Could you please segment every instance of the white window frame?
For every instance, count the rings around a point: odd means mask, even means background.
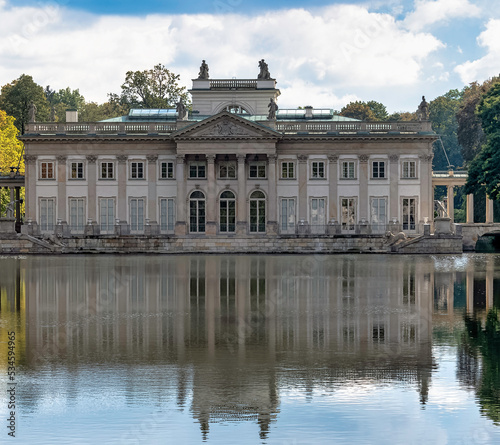
[[[207,177],[207,163],[204,161],[190,161],[188,164],[188,179],[206,179]],[[196,175],[192,175],[192,167],[196,167]],[[203,167],[203,176],[200,176],[200,167]]]
[[[237,179],[237,166],[235,161],[222,161],[218,163],[218,175],[219,179]],[[224,177],[222,174],[222,168],[225,167],[226,169],[226,174]],[[228,174],[231,170],[235,174],[232,176]]]
[[[373,162],[372,160],[371,171],[371,179],[386,179],[387,177],[387,162],[384,160],[374,160]],[[381,163],[383,166],[383,175],[380,175],[380,167]],[[377,174],[375,174],[375,164],[377,164]]]
[[[49,231],[53,231],[55,228],[57,208],[57,201],[55,197],[40,197],[39,200],[39,212],[40,230],[45,232]],[[44,221],[42,217],[43,213],[42,209],[44,204],[46,207],[46,221]],[[48,213],[49,207],[48,208],[49,201],[52,205],[52,215],[50,215],[50,222],[49,219],[49,211]]]
[[[176,219],[176,204],[175,197],[160,197],[159,200],[160,232],[164,232],[173,233],[175,229]]]
[[[317,180],[322,180],[326,179],[326,162],[323,160],[312,160],[310,164],[311,166],[310,175],[310,179]]]
[[[83,233],[85,228],[86,218],[86,197],[68,197],[68,204],[69,226],[72,233]],[[76,205],[76,214],[73,214],[73,206]]]
[[[161,160],[159,163],[159,178],[162,179],[175,179],[175,165],[174,161],[170,160]],[[171,165],[171,171],[170,173],[169,169]]]
[[[283,179],[287,180],[291,179],[295,179],[295,174],[296,170],[295,163],[294,161],[284,160],[282,162],[281,160],[280,178]]]
[[[356,172],[357,165],[357,161],[355,160],[350,159],[346,159],[341,161],[341,179],[348,180],[356,180],[357,178],[357,170]]]
[[[146,176],[145,161],[141,160],[132,160],[134,161],[130,161],[130,172],[129,179],[136,180],[142,180],[146,179]],[[141,168],[138,167],[141,166]]]
[[[416,179],[418,178],[417,167],[417,160],[408,159],[407,160],[403,160],[401,164],[401,178],[404,179]]]
[[[104,160],[99,162],[99,179],[102,180],[114,180],[115,178],[115,163],[112,161],[106,160]],[[111,164],[111,174],[110,176],[109,167]],[[105,167],[105,173],[103,170],[104,165]]]
[[[116,216],[116,197],[99,197],[99,221],[101,233],[114,233],[114,228]],[[103,200],[107,201],[106,205],[107,209],[105,220],[106,218],[106,223],[107,224],[103,225],[104,222],[102,217],[103,215]],[[112,205],[113,211],[111,216],[109,213],[109,202],[112,201]]]
[[[144,231],[144,226],[147,213],[146,205],[147,199],[144,197],[129,197],[129,213],[130,231],[135,233]],[[137,213],[134,221],[132,217],[133,215],[133,202],[137,202]],[[139,202],[142,202],[142,219],[140,218],[139,211]]]
[[[69,176],[71,180],[84,180],[85,178],[85,163],[82,161],[77,160],[73,160],[69,162],[70,174]],[[81,166],[81,171],[80,169]]]
[[[56,168],[55,163],[56,162],[47,160],[48,161],[42,160],[39,164],[39,179],[44,180],[55,180],[56,178]],[[52,170],[52,174],[53,175],[49,176],[49,171],[48,166],[51,165]],[[45,165],[45,178],[44,175],[44,163]]]
[[[265,161],[251,161],[253,162],[249,162],[249,166],[248,175],[249,179],[266,179],[267,177],[267,165]],[[263,176],[262,174],[263,171]]]

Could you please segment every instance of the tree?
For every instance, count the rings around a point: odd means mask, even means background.
[[[500,199],[500,130],[499,126],[500,116],[500,82],[496,82],[482,97],[477,108],[477,114],[484,132],[486,141],[477,156],[470,162],[468,179],[465,188],[465,193],[472,193],[483,187],[485,188],[486,192],[491,199]]]
[[[174,108],[180,99],[186,104],[189,100],[188,93],[185,87],[181,87],[178,83],[180,76],[169,71],[165,66],[158,64],[153,69],[141,71],[127,71],[124,84],[121,87],[122,90],[120,95],[109,93],[110,102],[118,102],[123,105],[127,105],[131,108]]]
[[[482,97],[496,82],[500,81],[500,77],[492,77],[494,78],[486,80],[482,85],[477,82],[473,82],[467,86],[462,91],[462,99],[461,104],[457,113],[457,120],[458,126],[457,133],[458,141],[462,148],[462,154],[465,161],[469,163],[479,152],[486,139],[482,128],[480,119],[476,113],[476,109]]]
[[[462,93],[458,90],[454,89],[439,97],[430,102],[429,107],[430,120],[432,125],[432,129],[439,135],[441,140],[434,143],[434,153],[433,168],[437,170],[448,170],[449,166],[460,167],[463,165],[463,159],[457,135],[458,124],[456,116],[461,102]]]
[[[412,121],[416,121],[417,117],[415,112],[407,112],[399,111],[401,112],[396,112],[388,116],[387,119],[389,121],[405,121],[403,122]]]
[[[14,123],[15,119],[11,116],[9,116],[2,110],[0,110],[0,172],[6,174],[10,172],[10,167],[14,167],[19,168],[19,173],[24,174],[24,161],[22,157],[23,151],[23,143],[16,138],[19,132]],[[10,196],[8,190],[0,189],[0,215],[4,211],[10,200]]]
[[[92,102],[85,103],[81,111],[80,116],[81,121],[88,122],[95,122],[120,116],[128,114],[130,108],[125,104],[121,104],[114,101],[110,101],[103,104],[99,104]]]
[[[356,101],[348,104],[341,109],[340,114],[342,116],[357,119],[364,121],[371,121],[376,120],[375,114],[371,108],[364,102],[360,101]]]
[[[372,100],[366,103],[371,110],[373,111],[375,118],[375,120],[379,121],[383,121],[388,119],[388,115],[389,116],[387,111],[386,106],[379,102]]]
[[[35,83],[31,76],[24,74],[9,84],[4,85],[1,89],[0,98],[0,109],[5,111],[9,115],[15,118],[15,124],[19,131],[23,134],[26,125],[29,119],[29,108],[31,103],[35,104],[37,110],[36,117],[37,121],[47,121],[50,113],[50,108],[43,87]]]

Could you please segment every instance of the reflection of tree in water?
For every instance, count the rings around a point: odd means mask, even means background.
[[[459,351],[458,364],[462,382],[468,386],[476,389],[482,413],[489,417],[496,424],[500,424],[500,323],[497,310],[493,309],[488,312],[484,329],[481,321],[474,316],[465,315],[464,319],[466,328]]]

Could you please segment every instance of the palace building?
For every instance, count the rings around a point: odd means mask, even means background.
[[[364,122],[335,115],[331,109],[278,109],[279,88],[262,60],[261,71],[255,79],[210,79],[205,62],[191,87],[192,109],[188,112],[182,103],[176,109],[132,109],[128,115],[96,123],[78,122],[77,112],[69,111],[65,123],[30,123],[24,136],[26,169],[26,221],[40,233],[53,233],[59,229],[69,236],[148,235],[178,237],[276,237],[300,234],[332,235],[385,233],[390,223],[409,234],[422,232],[422,224],[433,221],[432,158],[436,135],[432,132],[425,101],[421,105],[419,122]]]

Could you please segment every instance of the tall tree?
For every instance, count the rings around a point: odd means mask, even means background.
[[[185,87],[179,85],[180,76],[171,72],[163,64],[158,64],[151,69],[142,71],[127,71],[125,81],[121,88],[122,90],[120,95],[109,93],[110,100],[127,105],[131,108],[174,108],[180,99],[186,104],[189,100],[188,93]]]
[[[373,111],[375,118],[375,120],[379,121],[383,121],[388,119],[388,115],[389,116],[387,111],[386,106],[379,102],[372,100],[366,103],[371,110]]]
[[[458,124],[456,116],[461,102],[461,91],[454,89],[439,97],[430,102],[429,107],[429,118],[431,122],[433,130],[439,135],[441,140],[434,143],[434,154],[433,167],[437,170],[447,170],[450,165],[455,168],[463,166],[463,159],[457,135]]]
[[[0,109],[4,110],[9,115],[15,118],[15,125],[22,134],[29,119],[29,112],[30,104],[34,103],[37,109],[36,120],[40,122],[49,120],[50,108],[43,87],[35,83],[31,76],[23,74],[17,79],[10,83],[5,85],[1,88],[0,99]]]
[[[482,97],[496,82],[500,81],[500,77],[493,77],[480,84],[477,82],[473,82],[464,88],[462,92],[462,101],[457,114],[457,120],[458,124],[457,133],[458,141],[462,148],[462,154],[465,161],[469,162],[478,154],[486,138],[482,128],[480,119],[476,113],[477,107]]]
[[[477,108],[477,114],[479,118],[485,135],[486,141],[477,156],[470,162],[468,179],[465,188],[465,193],[472,193],[484,187],[488,196],[492,199],[500,199],[500,82],[496,82],[482,97]]]

